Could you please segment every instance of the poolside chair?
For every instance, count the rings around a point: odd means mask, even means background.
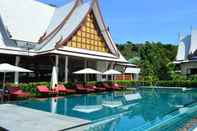
[[[81,84],[76,84],[75,86],[77,91],[80,93],[88,93],[96,91],[94,89],[86,88]]]
[[[19,88],[21,87],[8,87],[7,90],[10,95],[11,98],[26,98],[30,96],[30,94],[26,92],[24,92]]]
[[[75,87],[77,91],[77,92],[82,93],[86,93],[87,92],[83,85],[81,84],[76,84]]]
[[[113,88],[111,87],[113,86],[111,86],[107,83],[102,83],[102,86],[108,91],[116,90]]]
[[[124,89],[128,88],[126,86],[120,85],[116,83],[113,83],[112,86],[112,88]]]
[[[96,90],[94,86],[85,86],[85,90],[86,88],[87,92],[91,93],[89,92],[96,92]]]
[[[67,89],[64,85],[57,85],[55,88],[56,91],[60,93],[64,93],[69,94],[76,93],[76,90],[71,89]]]
[[[87,88],[94,89],[96,91],[101,92],[106,91],[106,89],[101,87],[97,87],[96,85],[86,85]]]
[[[57,91],[53,90],[53,91],[48,89],[47,87],[43,85],[40,85],[36,87],[38,92],[39,93],[45,95],[56,95],[59,93]]]
[[[108,85],[113,89],[111,90],[122,90],[120,89],[122,88],[117,85],[111,84],[112,85]]]

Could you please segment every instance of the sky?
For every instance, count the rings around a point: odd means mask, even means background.
[[[113,40],[117,43],[125,43],[126,41],[130,41],[136,43],[147,41],[155,41],[155,42],[159,41],[165,43],[177,44],[178,40],[178,36],[180,33],[186,35],[190,33],[192,28],[197,30],[197,10],[196,6],[197,4],[197,0],[99,0],[100,5],[103,16],[106,24],[109,28],[112,35]],[[40,1],[60,6],[66,3],[71,0],[38,0]]]

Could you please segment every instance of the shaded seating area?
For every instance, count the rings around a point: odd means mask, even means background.
[[[100,82],[102,83],[94,84],[84,84],[78,83],[73,86],[72,85],[68,88],[61,84],[56,85],[52,90],[51,87],[44,85],[34,85],[36,86],[31,89],[35,88],[35,94],[30,93],[29,91],[27,92],[23,91],[21,87],[19,86],[6,86],[6,89],[4,93],[3,92],[3,88],[0,92],[0,100],[4,100],[2,101],[9,100],[7,101],[12,100],[23,99],[32,97],[36,98],[37,97],[52,97],[63,96],[73,94],[81,94],[98,93],[110,91],[119,91],[124,89],[127,87],[117,84],[111,84],[107,82]]]
[[[122,86],[118,84],[114,84],[109,82],[110,81],[96,83],[94,84],[89,84],[86,80],[86,78],[84,82],[87,84],[76,83],[78,84],[73,84],[69,85],[69,88],[67,88],[63,85],[65,84],[58,84],[59,81],[58,80],[57,70],[55,66],[54,66],[52,70],[51,78],[51,82],[35,83],[30,83],[30,85],[23,85],[25,86],[20,85],[22,88],[19,87],[19,85],[10,85],[13,87],[9,87],[5,89],[5,74],[7,73],[4,73],[3,90],[3,98],[5,98],[4,96],[6,96],[8,98],[27,98],[31,96],[32,97],[51,97],[55,96],[55,97],[59,95],[76,94],[76,93],[81,94],[93,93],[109,91],[118,91],[123,89],[127,87],[123,86]],[[96,70],[88,68],[81,70],[73,73],[77,74],[75,75],[80,75],[84,74],[86,76],[87,74],[94,75],[100,75],[105,74]],[[28,73],[32,72],[32,71],[17,67],[15,67],[13,68],[17,68],[14,70],[10,70],[9,72],[16,72],[16,71],[23,72],[28,72]],[[107,75],[112,74],[116,74],[120,73],[114,70],[110,70],[106,72]],[[3,64],[4,69],[5,68],[9,67],[13,67],[12,65]],[[25,91],[31,92],[31,94],[23,91],[22,89],[25,89]],[[6,70],[4,71],[7,72],[9,71]]]

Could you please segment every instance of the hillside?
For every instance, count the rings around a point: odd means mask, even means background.
[[[159,42],[155,43],[156,42],[147,42],[139,44],[135,44],[131,42],[128,42],[124,44],[117,44],[117,46],[121,52],[129,61],[131,63],[139,65],[142,70],[141,77],[141,79],[148,80],[159,80],[157,79],[163,80],[167,80],[172,79],[171,77],[171,73],[174,69],[174,65],[170,64],[170,62],[174,61],[176,57],[177,50],[177,46],[176,45],[168,44],[163,44]]]

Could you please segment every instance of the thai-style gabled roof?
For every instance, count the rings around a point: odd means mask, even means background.
[[[2,17],[3,22],[3,26],[7,32],[11,36],[11,40],[16,41],[22,41],[23,43],[27,42],[36,44],[35,48],[30,50],[38,54],[60,52],[64,51],[66,55],[73,51],[71,54],[74,53],[73,55],[79,54],[83,52],[83,49],[74,49],[74,51],[69,47],[67,47],[65,43],[67,43],[70,38],[76,33],[81,25],[82,25],[88,14],[93,13],[95,17],[97,25],[106,44],[110,52],[106,53],[96,52],[94,53],[86,48],[85,52],[88,53],[82,56],[84,57],[87,55],[93,55],[101,57],[110,57],[110,59],[122,62],[127,62],[124,57],[120,53],[112,39],[110,34],[103,20],[97,0],[87,0],[83,2],[82,0],[73,0],[65,5],[60,7],[55,7],[44,4],[34,0],[0,0],[0,14]]]
[[[179,43],[177,54],[176,59],[178,61],[186,60],[188,56],[189,52],[190,43],[191,39],[191,36],[190,35],[185,37],[184,37],[180,35],[179,42]]]
[[[41,43],[41,45],[39,45],[37,49],[40,51],[44,51],[51,50],[55,48],[57,44],[61,44],[63,42],[65,43],[75,32],[82,23],[86,17],[89,12],[90,14],[90,11],[93,11],[100,29],[105,40],[110,50],[115,56],[120,57],[118,56],[122,57],[115,44],[112,39],[110,34],[105,25],[99,8],[97,0],[91,0],[89,1],[84,3],[80,5],[79,3],[77,7],[76,7],[69,17],[62,27],[56,32],[54,36],[53,35]],[[71,3],[72,7],[75,4]]]
[[[50,22],[52,17],[55,10],[55,7],[50,6],[34,0],[0,0],[0,14],[3,20],[4,25],[6,28],[10,33],[12,37],[12,39],[25,41],[34,42],[38,42],[39,38],[43,35],[47,28]]]
[[[191,41],[190,45],[189,54],[193,54],[197,49],[197,30],[193,29],[191,33]]]
[[[1,31],[0,34],[0,46],[3,47],[5,46],[4,39]]]
[[[178,50],[176,58],[177,61],[184,61],[189,59],[190,60],[194,58],[195,56],[196,58],[196,53],[195,55],[197,48],[197,30],[193,29],[192,30],[191,35],[186,36],[184,37],[185,36],[180,36],[179,41],[179,43]]]
[[[62,24],[61,27],[50,36],[41,43],[40,44],[37,48],[37,49],[39,52],[51,50],[55,49],[57,43],[66,39],[67,39],[80,24],[83,21],[91,6],[91,2],[88,2],[81,5],[78,5],[73,11],[68,14],[70,14],[66,21],[64,23],[60,23],[58,24]]]
[[[0,15],[0,47],[4,47],[8,46],[6,47],[12,46],[16,46],[16,43],[15,45],[14,41],[10,40],[9,37],[10,34],[9,33],[6,29],[2,20],[2,19]]]
[[[73,1],[67,4],[65,4],[65,5],[55,9],[53,16],[48,27],[46,31],[47,35],[48,35],[56,29],[54,28],[57,28],[63,21],[64,23],[64,21],[68,15],[72,10],[74,7],[76,3],[76,0],[73,0]]]

